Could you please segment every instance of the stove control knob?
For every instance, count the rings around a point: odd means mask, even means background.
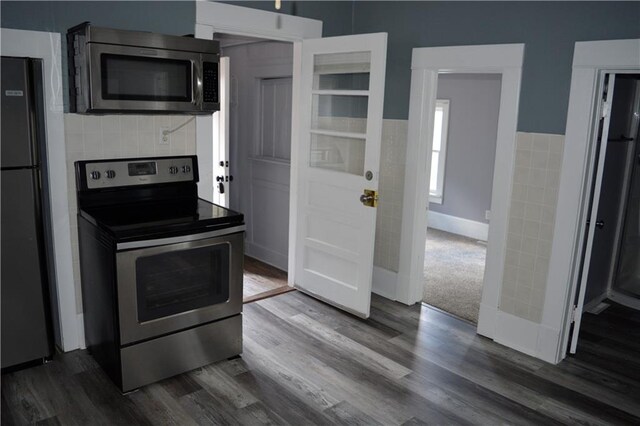
[[[105,173],[106,178],[111,179],[113,179],[116,175],[115,171],[111,170],[106,170]]]
[[[172,167],[169,167],[169,173],[172,174],[177,174],[179,170],[178,167],[174,166],[170,166]]]
[[[187,165],[184,165],[182,168],[182,172],[184,173],[188,173],[191,172],[191,167]]]
[[[89,173],[91,174],[90,175],[91,179],[96,180],[100,179],[101,174],[100,173],[99,171],[93,171]]]

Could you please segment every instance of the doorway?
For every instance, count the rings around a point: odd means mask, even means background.
[[[387,38],[387,33],[367,34],[321,38],[322,21],[211,2],[196,2],[195,36],[209,40],[217,32],[293,42],[292,111],[292,135],[296,143],[291,146],[288,285],[298,288],[339,308],[365,317],[369,317],[376,217],[374,208],[377,200]],[[199,195],[206,199],[213,198],[215,166],[211,143],[222,114],[196,119],[196,150],[205,160],[201,162],[202,173],[198,188]],[[311,118],[341,116],[327,113],[334,110],[332,101],[353,97],[365,99],[360,105],[366,105],[366,129],[357,132],[320,128],[320,122]],[[360,163],[356,174],[344,173],[328,167],[334,158],[325,156],[327,142],[340,150],[339,145],[351,145],[359,155],[349,156],[351,166]],[[325,87],[324,74],[345,74],[368,73],[369,90]],[[345,109],[336,104],[336,113]],[[319,97],[330,102],[315,102]]]
[[[614,383],[618,386],[626,386],[629,380],[639,380],[640,364],[638,360],[640,329],[640,200],[640,74],[610,74],[606,77],[608,92],[613,90],[607,130],[606,119],[602,123],[599,136],[600,152],[605,158],[596,160],[596,164],[603,163],[600,189],[591,208],[596,210],[590,261],[582,268],[587,271],[583,303],[579,300],[576,304],[583,307],[577,327],[577,334],[569,350],[576,362],[598,359],[599,373],[609,383]],[[594,180],[597,188],[598,177],[597,173]],[[592,218],[587,229],[592,228]]]
[[[213,39],[220,42],[221,56],[227,58],[229,65],[229,96],[228,109],[229,165],[227,175],[215,176],[215,191],[221,196],[226,192],[229,208],[244,213],[246,226],[245,250],[244,299],[246,303],[290,291],[287,281],[289,226],[289,191],[291,148],[292,82],[293,43],[222,33],[214,33]]]
[[[637,326],[633,324],[640,314],[640,146],[640,74],[624,74],[608,73],[603,75],[603,93],[604,113],[598,124],[596,165],[589,200],[589,216],[582,259],[581,287],[576,297],[575,307],[579,310],[574,328],[574,335],[569,349],[570,353],[579,354],[581,350],[589,350],[593,335],[615,323],[608,333],[607,339],[614,339],[609,348],[611,357],[618,352],[623,353],[629,342],[615,341],[615,336],[632,336],[637,334]],[[620,360],[614,360],[616,364],[625,363]]]
[[[438,77],[429,185],[428,225],[425,248],[424,277],[425,286],[423,302],[477,325],[484,277],[494,172],[498,118],[500,106],[501,74],[440,73]]]
[[[409,135],[407,147],[407,163],[405,175],[400,257],[398,276],[397,300],[407,303],[415,303],[422,300],[424,289],[424,251],[427,227],[428,193],[424,189],[429,179],[434,122],[434,113],[436,108],[438,75],[443,72],[462,73],[501,74],[501,82],[493,179],[491,194],[491,225],[488,231],[487,252],[477,330],[479,334],[507,344],[517,340],[522,334],[520,329],[527,326],[512,315],[499,310],[499,303],[505,264],[507,230],[515,160],[517,117],[524,48],[523,44],[493,45],[423,48],[413,49],[411,92],[409,118]],[[514,326],[505,327],[506,322]]]

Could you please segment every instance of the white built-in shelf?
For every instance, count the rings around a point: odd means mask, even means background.
[[[336,131],[317,129],[311,129],[309,133],[314,134],[329,136],[346,138],[361,139],[366,139],[366,133],[360,133],[346,132]]]
[[[370,92],[367,90],[312,90],[312,95],[328,95],[351,96],[362,96],[364,97],[369,96]]]

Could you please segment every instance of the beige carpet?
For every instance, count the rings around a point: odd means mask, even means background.
[[[486,254],[486,244],[464,237],[429,228],[427,233],[424,268],[425,274],[425,289],[423,301],[428,304],[467,320],[477,323],[481,296]]]

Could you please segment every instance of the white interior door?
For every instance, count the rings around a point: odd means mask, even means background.
[[[302,46],[298,128],[293,133],[298,136],[297,181],[297,195],[291,199],[297,216],[295,234],[295,260],[294,287],[361,317],[369,317],[376,217],[376,208],[364,205],[377,201],[386,57],[387,33],[372,34],[304,40]],[[365,190],[375,191],[362,200]]]
[[[598,105],[598,127],[594,133],[596,140],[594,145],[595,155],[593,159],[596,172],[586,187],[591,190],[591,204],[588,215],[588,224],[586,230],[586,237],[583,260],[579,282],[578,295],[574,309],[574,322],[571,339],[570,353],[575,354],[576,352],[588,280],[589,268],[591,262],[602,182],[603,177],[609,129],[611,108],[615,83],[615,74],[610,74],[604,85],[603,92]]]
[[[213,174],[214,178],[213,203],[229,208],[229,193],[232,179],[229,170],[229,144],[230,82],[230,62],[228,57],[221,57],[219,62],[220,110],[214,114],[213,121],[213,129],[214,141],[217,135],[218,144],[214,144],[213,155]]]

